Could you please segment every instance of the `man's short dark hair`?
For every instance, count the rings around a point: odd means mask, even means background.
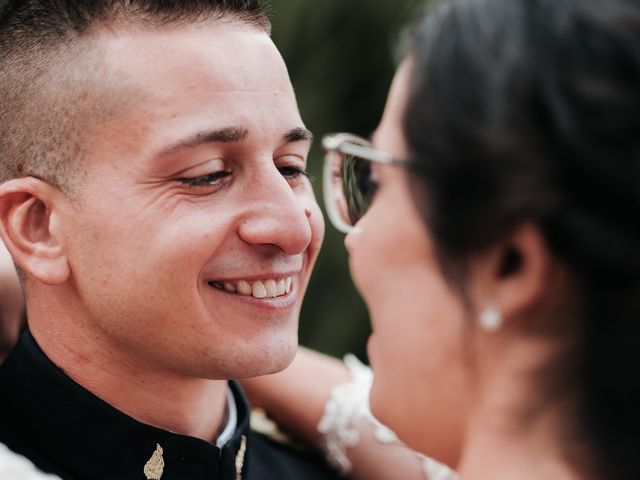
[[[269,33],[270,25],[263,0],[10,0],[0,14],[0,126],[0,182],[29,175],[39,177],[70,192],[81,174],[78,162],[82,157],[82,139],[86,132],[111,115],[127,99],[121,88],[95,88],[105,83],[100,73],[103,66],[98,53],[91,50],[91,34],[101,28],[155,28],[210,21],[243,23]]]

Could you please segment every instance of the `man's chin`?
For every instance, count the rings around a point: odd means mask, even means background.
[[[285,344],[287,345],[280,344],[276,347],[266,348],[258,353],[254,353],[246,357],[248,361],[242,366],[243,368],[232,378],[239,379],[249,378],[278,373],[287,368],[294,361],[298,346],[296,337],[296,341]]]

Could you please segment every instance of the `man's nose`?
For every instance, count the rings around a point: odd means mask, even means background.
[[[309,246],[312,236],[312,231],[308,215],[305,210],[306,203],[300,195],[295,193],[287,180],[276,170],[266,177],[262,177],[261,181],[248,194],[251,198],[251,207],[242,220],[238,228],[238,233],[241,239],[249,244],[271,246],[276,247],[290,256],[304,252]]]

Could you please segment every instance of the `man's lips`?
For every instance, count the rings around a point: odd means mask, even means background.
[[[213,280],[206,282],[213,288],[235,294],[246,296],[251,296],[258,299],[282,297],[290,293],[292,288],[293,280],[293,276],[288,275],[256,280],[247,279],[237,280]]]

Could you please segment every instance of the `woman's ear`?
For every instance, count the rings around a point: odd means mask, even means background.
[[[24,273],[45,284],[54,285],[63,283],[68,279],[70,272],[66,254],[64,238],[60,222],[61,209],[67,208],[67,198],[59,189],[41,180],[31,177],[9,180],[0,186],[0,233],[14,261]]]
[[[521,314],[539,305],[548,289],[555,262],[546,244],[538,227],[532,223],[525,223],[516,229],[505,240],[485,254],[480,255],[471,262],[471,293],[473,305],[479,313],[491,308],[499,314],[501,323],[508,323],[510,319],[519,318]]]

